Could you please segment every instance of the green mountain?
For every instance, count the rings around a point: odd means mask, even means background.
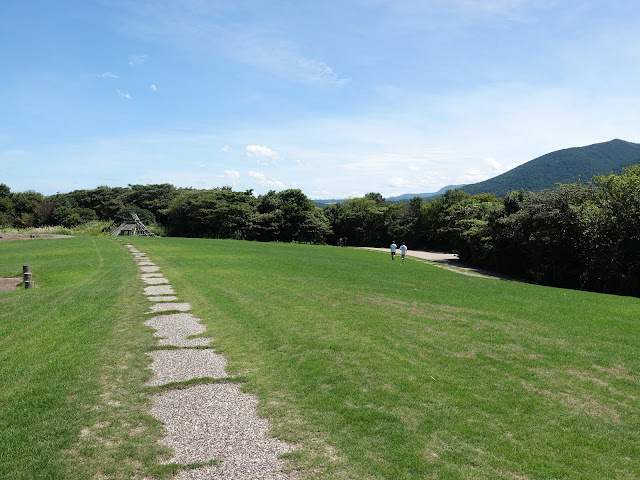
[[[615,139],[611,141],[587,146],[564,149],[547,154],[527,162],[507,172],[485,181],[464,186],[460,189],[472,194],[485,193],[493,193],[499,197],[503,197],[507,192],[515,190],[536,191],[553,188],[556,183],[586,183],[595,175],[599,174],[618,173],[624,168],[634,164],[640,163],[640,144]]]

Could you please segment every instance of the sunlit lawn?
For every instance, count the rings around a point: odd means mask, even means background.
[[[290,461],[301,478],[599,479],[640,477],[640,300],[548,288],[512,282],[472,278],[410,260],[403,264],[379,253],[346,248],[191,239],[127,238],[156,261],[179,295],[207,325],[215,347],[227,355],[230,373],[243,375],[243,388],[260,396],[260,410],[271,419],[274,433],[298,446]],[[140,478],[167,473],[158,465],[160,426],[146,414],[151,389],[142,385],[149,375],[147,355],[154,342],[150,330],[142,326],[146,307],[136,266],[122,240],[101,237],[0,243],[0,276],[18,276],[24,263],[31,263],[37,289],[0,293],[0,478]]]
[[[160,264],[183,299],[190,300],[216,340],[215,345],[228,356],[232,371],[247,376],[246,389],[260,394],[263,412],[275,421],[275,433],[301,446],[293,461],[311,478],[638,478],[640,474],[640,327],[640,302],[635,299],[564,290],[463,276],[414,261],[392,262],[387,255],[347,248],[205,240],[136,239],[135,244]]]
[[[0,479],[22,479],[107,478],[134,478],[163,470],[157,466],[157,457],[163,451],[156,442],[163,432],[157,422],[147,415],[149,396],[142,383],[148,376],[146,351],[152,343],[151,333],[140,322],[147,305],[141,295],[137,269],[130,254],[118,243],[103,236],[54,240],[31,240],[0,243],[0,277],[19,277],[24,264],[30,264],[36,288],[0,293]]]

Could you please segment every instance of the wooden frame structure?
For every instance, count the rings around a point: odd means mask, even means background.
[[[136,213],[131,213],[132,219],[124,222],[110,233],[110,236],[128,235],[131,236],[155,236],[155,234],[149,231],[139,218]]]

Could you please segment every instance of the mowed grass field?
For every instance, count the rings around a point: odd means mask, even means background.
[[[259,408],[272,422],[274,434],[298,446],[290,461],[302,478],[383,479],[604,479],[640,478],[640,300],[464,276],[412,260],[392,262],[388,255],[350,248],[193,239],[127,238],[161,267],[182,301],[189,301],[214,338],[214,347],[228,357],[230,373],[242,376],[244,389],[260,396]],[[98,473],[114,479],[168,473],[157,466],[159,425],[145,414],[150,390],[141,386],[148,376],[146,351],[153,345],[151,331],[143,327],[145,306],[136,267],[121,238],[81,238],[0,244],[0,276],[17,276],[23,263],[31,263],[38,289],[0,294],[0,477],[39,478],[38,471],[46,466],[50,478],[90,478]]]

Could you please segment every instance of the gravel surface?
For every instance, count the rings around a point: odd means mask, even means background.
[[[150,301],[155,302],[169,302],[174,301],[178,299],[178,297],[174,295],[169,295],[165,296],[149,296],[146,298]]]
[[[223,378],[228,377],[226,370],[226,358],[221,354],[217,353],[210,349],[181,349],[177,350],[159,350],[146,353],[153,358],[153,362],[151,366],[154,376],[146,385],[155,386],[161,385],[173,382],[184,381],[197,378]]]
[[[190,310],[192,306],[188,303],[182,302],[181,303],[175,302],[171,302],[169,303],[166,302],[162,303],[158,303],[151,306],[151,313],[155,313],[171,311],[179,311],[186,312]]]
[[[165,276],[161,273],[159,272],[156,272],[152,273],[141,273],[140,276],[142,278],[162,278]]]
[[[20,283],[22,283],[23,279],[19,277],[15,277],[17,278],[0,278],[0,291],[7,291],[14,290],[19,288]]]
[[[152,318],[145,322],[146,325],[156,329],[154,336],[159,338],[158,345],[169,345],[182,347],[201,346],[209,345],[211,338],[199,338],[187,339],[187,337],[194,335],[198,335],[205,332],[206,328],[200,323],[198,318],[189,313],[177,313],[175,314],[161,315]]]
[[[148,273],[152,272],[156,272],[160,270],[160,267],[156,265],[152,266],[141,266],[140,269],[142,272],[146,272]]]
[[[156,285],[169,283],[169,281],[165,278],[142,278],[142,281],[148,284],[149,285]]]
[[[144,295],[171,295],[176,293],[170,285],[159,285],[157,286],[150,286],[144,288]]]
[[[253,396],[242,393],[236,384],[206,384],[180,390],[167,391],[155,397],[151,411],[152,415],[164,423],[167,435],[162,442],[174,450],[174,456],[168,461],[179,463],[204,462],[213,459],[222,459],[222,465],[184,471],[178,478],[207,479],[213,478],[241,480],[272,479],[290,479],[289,475],[281,473],[285,463],[276,457],[292,450],[286,443],[267,436],[269,423],[256,415],[256,400]]]
[[[257,398],[241,392],[237,384],[227,383],[197,385],[186,389],[177,389],[166,391],[154,397],[151,415],[163,422],[166,434],[162,442],[173,450],[173,457],[167,461],[182,464],[220,460],[222,464],[197,468],[186,468],[173,477],[179,480],[233,479],[238,480],[285,480],[295,478],[282,472],[286,463],[277,457],[292,450],[291,446],[279,440],[268,437],[268,420],[258,417],[256,408]],[[187,338],[205,332],[206,328],[198,318],[187,312],[191,307],[189,303],[172,301],[177,299],[172,287],[149,259],[131,245],[126,245],[138,261],[142,273],[140,279],[148,285],[144,290],[150,301],[156,301],[149,313],[158,313],[178,310],[184,312],[155,316],[144,323],[157,331],[153,335],[159,338],[158,344],[184,347],[209,345],[211,338]],[[174,350],[158,350],[146,353],[152,358],[153,377],[146,385],[154,386],[200,378],[227,378],[226,357],[210,349],[181,349]]]
[[[469,276],[491,279],[503,278],[507,277],[487,271],[466,266],[460,263],[459,259],[457,254],[427,251],[412,251],[408,250],[406,255],[408,259],[420,261],[434,262],[432,265],[457,273]],[[361,249],[373,250],[385,253],[389,256],[390,248],[360,247],[356,247]],[[399,253],[396,257],[396,261],[399,260]]]

